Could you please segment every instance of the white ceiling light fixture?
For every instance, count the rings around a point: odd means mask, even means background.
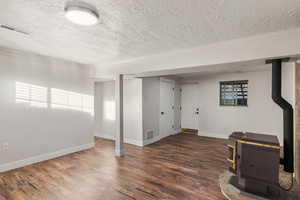
[[[70,1],[66,3],[65,10],[65,15],[68,20],[76,24],[84,26],[89,26],[97,24],[99,21],[99,15],[97,9],[91,5],[84,2],[74,1]]]

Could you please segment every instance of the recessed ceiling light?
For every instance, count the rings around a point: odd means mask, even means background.
[[[68,1],[65,7],[65,15],[68,20],[76,24],[85,26],[89,26],[97,24],[99,20],[99,15],[97,9],[91,5],[84,2],[72,1],[69,2]]]

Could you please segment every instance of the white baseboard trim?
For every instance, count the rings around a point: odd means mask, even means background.
[[[115,140],[114,136],[113,136],[109,134],[95,134],[95,136],[101,138],[111,140]]]
[[[127,138],[125,138],[124,141],[125,143],[135,145],[141,147],[143,147],[143,141],[136,140]]]
[[[154,137],[154,138],[146,140],[144,140],[143,145],[144,146],[154,143],[166,137],[168,137],[172,135],[176,135],[182,132],[181,129],[178,129],[174,131],[174,134],[168,135],[167,136],[163,136],[159,135]]]
[[[210,137],[215,138],[224,139],[228,139],[228,137],[229,135],[220,134],[207,132],[198,130],[198,136]]]
[[[145,146],[156,142],[164,138],[165,137],[169,137],[167,136],[161,136],[159,135],[152,138],[153,139],[144,140],[143,145]]]
[[[136,140],[128,138],[124,138],[124,143],[129,144],[135,145],[138,146],[143,147],[143,141]],[[96,137],[99,137],[105,139],[111,140],[115,140],[114,136],[107,134],[95,134]]]
[[[157,136],[151,139],[144,140],[143,143],[144,146],[151,144],[161,139],[159,138],[161,137]]]
[[[40,155],[32,157],[27,158],[25,159],[12,162],[0,165],[0,172],[3,172],[18,168],[22,167],[36,163],[48,160],[59,157],[69,154],[92,148],[95,146],[95,143],[87,143],[89,144],[79,145],[81,146],[72,147],[64,149],[58,151]]]

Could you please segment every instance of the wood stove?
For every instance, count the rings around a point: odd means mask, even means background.
[[[247,192],[265,196],[274,196],[278,195],[279,176],[280,154],[280,145],[277,136],[260,134],[245,132],[247,133],[237,132],[233,132],[229,137],[229,143],[228,145],[229,155],[228,159],[229,169],[232,172],[237,176],[232,176],[231,184]]]
[[[231,183],[236,186],[247,192],[268,196],[273,196],[278,190],[280,186],[279,183],[279,164],[283,164],[283,171],[293,174],[294,170],[294,140],[293,131],[294,127],[293,110],[293,106],[286,100],[282,96],[282,62],[287,62],[290,58],[279,58],[275,59],[266,60],[266,64],[272,64],[272,99],[283,110],[283,135],[284,143],[283,150],[284,156],[280,159],[280,147],[278,139],[276,136],[260,134],[236,132],[232,133],[229,138],[230,142],[228,146],[229,150],[229,158],[227,159],[229,164],[229,170],[235,174],[232,178]],[[291,178],[292,182],[291,186],[287,189],[283,190],[290,190],[293,186],[293,178]]]

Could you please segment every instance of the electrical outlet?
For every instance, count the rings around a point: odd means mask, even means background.
[[[9,147],[9,144],[6,142],[2,144],[2,150],[4,151],[8,151]]]

